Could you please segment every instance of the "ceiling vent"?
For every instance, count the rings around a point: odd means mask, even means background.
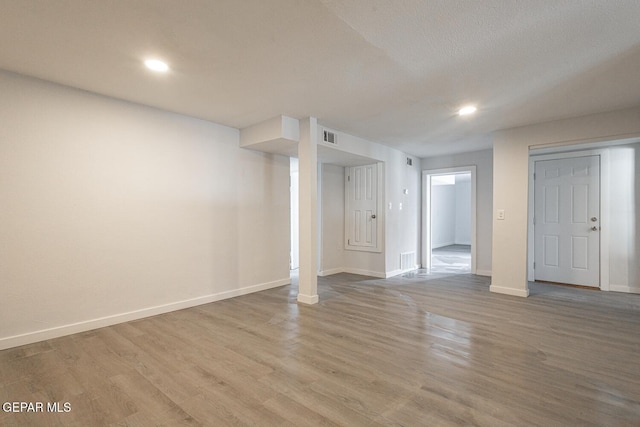
[[[323,141],[332,144],[337,144],[337,139],[335,133],[325,130],[324,129],[323,136]]]

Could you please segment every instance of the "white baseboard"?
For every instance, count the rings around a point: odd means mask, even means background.
[[[492,274],[491,270],[476,270],[476,273],[474,274],[482,276],[491,277],[492,275]]]
[[[290,278],[273,281],[208,295],[128,312],[75,323],[41,330],[18,335],[0,338],[0,350],[6,349],[64,336],[109,326],[121,323],[166,313],[239,296],[291,284]]]
[[[490,289],[491,293],[492,292],[509,295],[521,297],[528,297],[529,295],[529,290],[517,289],[508,287],[504,287],[491,284]]]
[[[360,269],[349,268],[345,268],[344,267],[343,272],[353,274],[361,275],[379,278],[387,278],[386,273],[382,272],[378,272]]]
[[[455,243],[454,241],[450,241],[448,242],[433,244],[432,242],[432,249],[437,249],[443,247],[454,245]]]
[[[327,276],[331,275],[345,272],[344,268],[331,268],[333,269],[321,270],[323,271],[318,271],[318,276],[324,277]]]
[[[298,294],[297,299],[299,303],[307,304],[308,305],[317,304],[319,300],[319,296],[317,294],[315,295],[308,295]]]
[[[618,292],[629,293],[633,293],[640,294],[640,288],[636,287],[633,287],[626,285],[609,284],[609,291]]]
[[[390,271],[385,273],[385,278],[388,278],[396,276],[402,274],[404,271],[402,269],[398,269],[396,270]]]
[[[318,276],[323,277],[335,274],[341,273],[345,273],[354,274],[373,277],[380,278],[384,278],[391,277],[386,274],[381,272],[377,272],[368,270],[342,267],[340,268],[335,268],[326,270],[318,271]]]
[[[406,269],[399,269],[391,271],[386,273],[385,278],[389,278],[412,271],[413,271],[420,268],[420,265],[416,265],[412,268]]]
[[[408,272],[413,271],[421,267],[417,264],[414,268],[410,268],[405,270],[399,269],[388,272],[385,273],[367,270],[350,268],[336,268],[324,270],[318,272],[318,276],[323,277],[335,274],[342,273],[347,273],[367,276],[379,278],[388,278],[396,276]]]

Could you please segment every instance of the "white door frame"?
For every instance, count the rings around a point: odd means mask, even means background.
[[[603,191],[603,189],[608,189],[610,184],[609,169],[609,151],[605,149],[595,149],[593,150],[571,151],[529,156],[529,178],[528,201],[528,266],[527,281],[534,281],[535,277],[535,273],[533,268],[535,257],[535,239],[533,219],[534,215],[534,181],[533,176],[536,161],[553,160],[568,158],[590,156],[600,156],[600,225],[601,229],[600,234],[600,289],[603,291],[610,291],[609,268],[609,251],[610,231],[609,212],[610,204],[608,191]]]
[[[383,253],[383,243],[382,238],[384,231],[383,225],[385,220],[384,197],[385,176],[384,175],[384,162],[380,162],[374,161],[371,165],[375,164],[377,177],[376,184],[376,207],[377,211],[376,216],[376,245],[371,247],[351,245],[349,241],[349,234],[348,230],[350,218],[349,216],[350,198],[350,183],[348,179],[351,167],[358,167],[356,166],[345,166],[344,189],[344,206],[345,210],[344,215],[344,249],[352,251],[372,252]]]
[[[422,171],[422,240],[421,248],[422,258],[421,260],[422,268],[431,268],[431,228],[429,225],[431,222],[431,177],[437,175],[443,175],[467,172],[471,174],[471,241],[471,274],[476,274],[476,215],[477,211],[476,206],[476,165],[440,169],[426,170]]]
[[[299,268],[299,192],[298,194],[299,183],[298,158],[290,157],[290,223],[291,227],[290,234],[290,270],[295,270]]]

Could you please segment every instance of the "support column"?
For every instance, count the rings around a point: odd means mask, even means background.
[[[528,170],[529,154],[528,147],[525,143],[518,144],[502,134],[498,133],[494,138],[493,153],[494,157],[493,200],[493,233],[492,256],[492,277],[490,291],[516,296],[527,297],[529,293],[527,278],[527,235],[528,213]],[[504,211],[503,219],[498,219],[497,211]]]
[[[300,140],[298,146],[299,168],[299,256],[300,260],[299,275],[299,285],[298,302],[306,304],[316,304],[319,299],[317,291],[318,248],[317,181],[317,144],[318,134],[317,119],[312,117],[300,121]]]

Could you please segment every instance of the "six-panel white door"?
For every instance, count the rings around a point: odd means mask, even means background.
[[[535,176],[534,193],[535,261],[534,268],[536,280],[546,281],[594,287],[600,287],[599,273],[600,255],[600,156],[579,157],[535,162]]]
[[[348,249],[367,248],[377,248],[377,225],[376,221],[377,201],[377,185],[378,181],[377,172],[377,164],[351,167],[346,168],[347,190],[347,240],[346,244]]]

